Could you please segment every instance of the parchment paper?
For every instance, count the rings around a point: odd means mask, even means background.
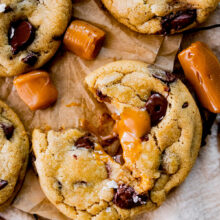
[[[107,37],[103,48],[95,61],[86,61],[81,59],[68,51],[62,46],[53,59],[43,68],[50,72],[51,77],[59,92],[59,96],[55,105],[45,110],[40,110],[33,112],[20,100],[12,83],[13,78],[0,78],[0,98],[7,102],[17,113],[23,122],[30,135],[33,128],[56,129],[74,127],[81,127],[85,125],[99,131],[102,114],[107,111],[106,107],[97,102],[86,89],[84,85],[84,77],[93,70],[105,64],[116,60],[125,59],[131,59],[140,60],[150,63],[154,63],[161,68],[172,71],[175,56],[180,44],[182,36],[178,35],[164,38],[160,36],[148,36],[135,33],[120,24],[102,8],[100,2],[93,0],[84,0],[73,4],[74,11],[73,16],[90,22],[101,28],[107,32]],[[209,147],[202,148],[202,153],[203,157],[198,159],[197,163],[186,182],[178,189],[158,211],[146,215],[139,219],[188,219],[186,218],[179,218],[185,211],[188,216],[188,203],[189,205],[189,210],[202,210],[202,214],[206,212],[202,209],[204,204],[208,205],[210,200],[215,200],[220,198],[217,193],[213,192],[209,198],[209,186],[213,189],[220,181],[220,174],[216,180],[210,181],[210,177],[214,175],[212,172],[217,165],[213,167],[209,162],[214,160],[215,164],[219,161],[217,157],[216,148],[216,129],[207,145],[212,145],[212,152]],[[8,220],[25,220],[34,219],[33,215],[26,214],[26,213],[35,214],[49,219],[58,220],[67,220],[45,197],[41,189],[36,175],[31,167],[29,167],[22,189],[12,205],[4,212],[0,214]],[[219,207],[210,211],[213,213],[219,213]],[[200,198],[202,189],[205,194]],[[204,184],[209,178],[209,185]],[[201,172],[202,167],[206,172]],[[179,201],[187,200],[184,203]],[[198,178],[202,179],[198,183]],[[198,200],[201,204],[196,204]],[[196,197],[195,200],[192,196]]]

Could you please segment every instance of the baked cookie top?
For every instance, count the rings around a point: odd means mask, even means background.
[[[0,162],[0,209],[9,204],[19,189],[22,183],[25,173],[28,160],[29,150],[29,144],[28,137],[21,122],[16,114],[4,103],[0,100]]]
[[[181,183],[186,177],[193,165],[198,154],[201,142],[202,128],[199,111],[191,95],[183,83],[172,75],[141,62],[129,61],[120,61],[106,65],[87,76],[86,81],[91,91],[99,101],[106,102],[113,113],[116,123],[114,136],[107,137],[100,141],[100,137],[82,130],[72,129],[57,132],[55,131],[44,132],[40,130],[34,130],[32,138],[34,152],[36,156],[35,164],[38,172],[41,186],[47,197],[62,213],[73,219],[125,219],[138,213],[158,207],[165,199],[169,191]],[[103,150],[106,145],[113,145],[117,138],[119,138],[122,149],[118,145],[118,151],[114,156]]]
[[[58,48],[62,39],[62,35],[65,30],[71,15],[72,4],[70,0],[23,0],[25,1],[17,0],[1,0],[0,5],[0,76],[9,76],[18,75],[24,72],[41,67],[44,64],[52,57]]]
[[[204,22],[212,11],[217,7],[218,0],[177,0],[128,0],[102,0],[105,6],[116,19],[120,22],[124,24],[133,30],[141,33],[150,34],[171,34],[185,30],[193,27],[197,24]]]

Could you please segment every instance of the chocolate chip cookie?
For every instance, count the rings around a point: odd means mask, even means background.
[[[4,103],[0,100],[0,137],[1,141],[0,148],[0,210],[4,208],[5,206],[9,205],[18,191],[22,183],[25,173],[28,161],[29,149],[29,143],[27,135],[21,122],[16,114]]]
[[[124,24],[133,30],[141,33],[150,34],[161,34],[165,35],[183,31],[191,28],[205,21],[212,11],[214,11],[218,4],[218,0],[208,0],[210,1],[202,0],[161,0],[123,0],[125,1],[117,0],[102,0],[103,4],[118,21]]]
[[[170,190],[184,181],[195,161],[201,144],[202,126],[199,111],[191,95],[182,82],[173,75],[141,62],[131,61],[119,61],[107,65],[95,71],[85,78],[90,90],[99,101],[107,104],[112,113],[115,124],[112,133],[104,138],[78,129],[70,129],[62,131],[52,131],[46,132],[36,129],[33,133],[32,139],[34,152],[36,157],[35,165],[39,176],[41,187],[50,201],[63,213],[72,219],[125,219],[141,212],[154,209],[162,204]],[[110,155],[105,149],[106,145],[112,146],[116,144],[118,149],[115,153]]]
[[[71,15],[72,4],[70,0],[54,1],[56,0],[26,0],[22,1],[18,0],[1,0],[0,5],[0,24],[1,22],[0,31],[0,76],[9,76],[18,75],[27,71],[41,67],[44,64],[52,57],[58,48]]]

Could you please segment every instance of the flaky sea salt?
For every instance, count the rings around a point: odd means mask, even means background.
[[[106,212],[109,212],[107,213],[111,212],[111,208],[109,206],[107,209],[106,207]]]
[[[113,180],[106,183],[108,184],[106,184],[108,187],[109,188],[117,189],[118,188],[118,184]]]
[[[2,3],[1,5],[0,3],[0,13],[4,12],[6,8],[6,4]]]
[[[137,203],[139,201],[139,197],[136,195],[134,195],[133,198],[134,203]]]

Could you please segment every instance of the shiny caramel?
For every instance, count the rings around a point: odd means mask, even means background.
[[[63,42],[67,49],[73,52],[80,57],[85,59],[87,60],[91,60],[95,58],[99,52],[101,48],[105,38],[105,32],[98,28],[86,22],[79,20],[74,20],[70,25],[67,30],[65,34]]]
[[[51,81],[48,73],[44,71],[36,70],[38,71],[33,71],[23,75],[21,75],[14,79],[14,85],[20,97],[29,107],[32,110],[42,109],[47,107],[51,104],[55,102],[57,99],[58,94],[57,90]]]
[[[201,42],[194,42],[191,46],[179,53],[178,57],[184,71],[186,77],[190,82],[194,88],[199,99],[201,103],[205,108],[214,113],[220,113],[220,63],[218,59],[214,54],[208,47],[207,45]]]
[[[123,156],[125,160],[127,165],[131,168],[133,164],[138,158],[142,151],[141,138],[150,131],[151,127],[150,122],[150,117],[147,111],[138,109],[130,108],[125,108],[123,112],[121,113],[120,117],[121,118],[116,121],[115,132],[118,133],[123,150]]]

